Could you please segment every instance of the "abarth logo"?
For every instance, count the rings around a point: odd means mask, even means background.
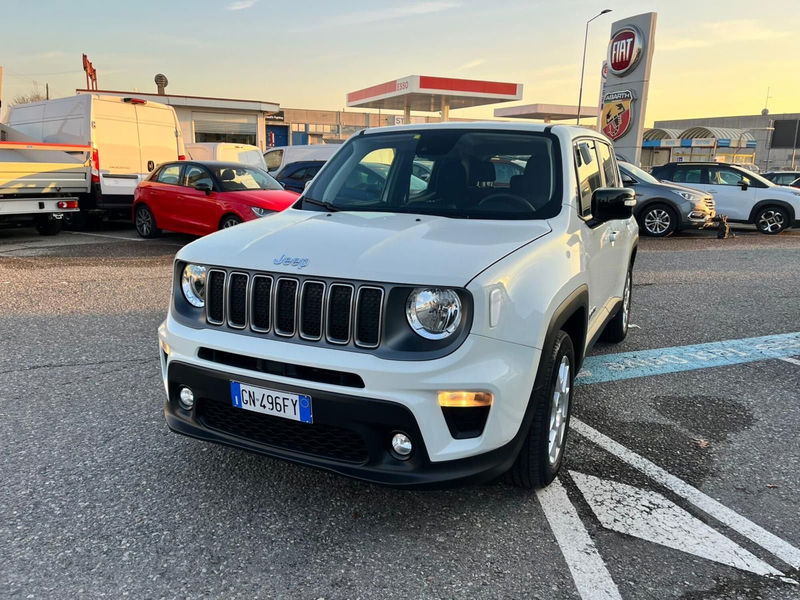
[[[273,260],[274,265],[279,265],[295,267],[301,269],[307,266],[310,262],[308,258],[292,257],[283,254],[282,256]]]
[[[632,104],[634,100],[632,91],[628,90],[619,91],[606,93],[603,98],[603,103],[601,117],[601,123],[602,131],[612,140],[616,140],[624,136],[630,128],[632,121]]]

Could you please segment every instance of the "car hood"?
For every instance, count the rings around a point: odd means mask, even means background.
[[[184,247],[178,254],[178,259],[204,264],[273,272],[370,281],[447,286],[464,286],[479,272],[511,252],[551,231],[547,221],[506,221],[455,219],[424,215],[368,212],[317,212],[288,209],[282,213],[253,221],[204,237]]]
[[[241,191],[225,192],[226,199],[234,200],[255,206],[275,210],[283,210],[297,200],[299,194],[295,192],[286,190],[239,190]]]

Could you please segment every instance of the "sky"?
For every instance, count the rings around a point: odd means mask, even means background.
[[[655,48],[646,121],[760,113],[766,102],[771,113],[800,112],[800,2],[796,0],[549,0],[358,0],[277,2],[265,0],[138,0],[134,2],[82,0],[3,0],[3,34],[0,38],[0,63],[5,69],[3,99],[5,106],[16,95],[30,91],[34,81],[50,85],[51,97],[71,95],[85,84],[80,55],[86,52],[97,70],[100,89],[155,92],[154,75],[162,71],[170,79],[166,93],[265,100],[290,108],[343,109],[347,92],[413,74],[524,83],[523,103],[577,104],[585,22],[606,7],[614,11],[590,23],[583,104],[599,96],[599,74],[613,21],[644,12],[658,12]],[[496,106],[452,111],[452,117],[490,118]]]

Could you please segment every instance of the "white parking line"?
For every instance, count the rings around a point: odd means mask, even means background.
[[[139,242],[144,242],[145,239],[137,237],[127,237],[102,234],[91,233],[70,231],[63,232],[73,235],[79,235],[97,237],[122,240],[124,241]]]
[[[560,481],[556,479],[548,487],[537,490],[537,497],[571,573],[579,594],[582,600],[621,600],[620,593],[597,550]]]
[[[571,425],[578,433],[673,492],[706,513],[768,551],[781,560],[795,568],[800,568],[800,550],[732,510],[643,457],[637,454],[573,416]]]
[[[782,357],[781,360],[800,366],[800,360],[794,358],[786,357]]]

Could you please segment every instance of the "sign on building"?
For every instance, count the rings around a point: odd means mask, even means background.
[[[601,100],[600,128],[614,143],[616,154],[635,164],[639,164],[654,44],[656,13],[652,12],[630,17],[613,23],[606,62],[609,75],[604,79]]]

